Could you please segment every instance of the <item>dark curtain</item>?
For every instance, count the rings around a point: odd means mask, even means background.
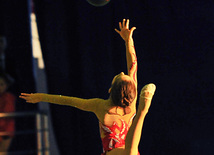
[[[214,131],[213,78],[214,24],[214,2],[210,0],[192,0],[186,1],[182,0],[176,1],[165,0],[161,1],[153,0],[113,0],[104,7],[95,7],[82,0],[35,0],[35,7],[42,50],[45,62],[49,93],[89,98],[97,97],[107,99],[111,81],[114,75],[122,71],[126,72],[125,46],[123,41],[113,28],[118,28],[118,22],[125,18],[130,18],[130,26],[136,26],[137,28],[134,33],[135,46],[138,58],[138,70],[139,90],[147,83],[152,82],[157,85],[157,90],[149,113],[145,121],[139,150],[141,154],[156,155],[211,155],[214,151]],[[98,121],[94,114],[65,106],[51,105],[51,110],[54,129],[59,147],[62,155],[79,154],[100,154],[102,150],[101,142],[99,136]],[[12,73],[19,79],[19,91],[33,91],[33,75],[32,71],[29,35],[28,19],[26,1],[6,1],[11,9],[5,11],[17,13],[6,17],[16,19],[16,23],[11,22],[12,27],[8,31],[11,37],[11,43],[16,44],[10,47],[8,57],[12,59],[12,63],[16,63]]]

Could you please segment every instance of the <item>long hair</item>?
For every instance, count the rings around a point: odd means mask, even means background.
[[[125,108],[131,104],[135,98],[136,96],[136,87],[134,82],[130,80],[116,80],[113,84],[111,88],[110,96],[114,104],[114,105],[119,106]]]

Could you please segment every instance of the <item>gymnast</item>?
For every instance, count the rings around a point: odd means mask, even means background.
[[[121,37],[125,41],[126,49],[126,55],[128,75],[126,75],[122,72],[114,77],[112,81],[111,86],[109,90],[109,99],[92,98],[94,99],[85,99],[74,97],[65,96],[40,93],[33,93],[29,94],[25,93],[21,93],[20,98],[25,99],[27,103],[47,102],[55,104],[66,105],[70,106],[75,107],[84,111],[93,112],[97,117],[99,121],[100,132],[100,136],[102,141],[103,149],[102,155],[139,155],[138,146],[140,141],[141,135],[144,119],[147,113],[151,103],[152,98],[156,88],[154,84],[149,84],[143,87],[140,94],[139,104],[137,114],[136,113],[137,89],[137,59],[135,51],[133,38],[132,36],[133,32],[136,28],[135,27],[129,28],[129,20],[123,19],[123,21],[119,22],[119,26],[120,30],[114,29]],[[133,120],[134,116],[136,118]]]

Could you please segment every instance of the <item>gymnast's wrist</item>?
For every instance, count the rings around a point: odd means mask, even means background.
[[[133,45],[134,43],[133,39],[132,38],[128,38],[130,39],[125,40],[125,44],[128,45]]]

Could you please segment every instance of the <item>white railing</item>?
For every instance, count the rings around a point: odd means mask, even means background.
[[[34,151],[24,150],[19,151],[21,150],[14,151],[9,153],[9,155],[28,155],[33,153],[39,155],[50,155],[49,142],[49,133],[48,120],[48,116],[46,112],[37,111],[35,112],[23,112],[5,113],[0,113],[0,119],[3,118],[7,118],[11,117],[15,118],[20,117],[27,117],[32,116],[35,121],[35,125],[36,129],[19,131],[14,131],[16,132],[11,134],[17,135],[32,134],[36,134],[37,146],[37,150]],[[0,132],[0,136],[5,136],[10,134],[12,133],[6,132]]]

